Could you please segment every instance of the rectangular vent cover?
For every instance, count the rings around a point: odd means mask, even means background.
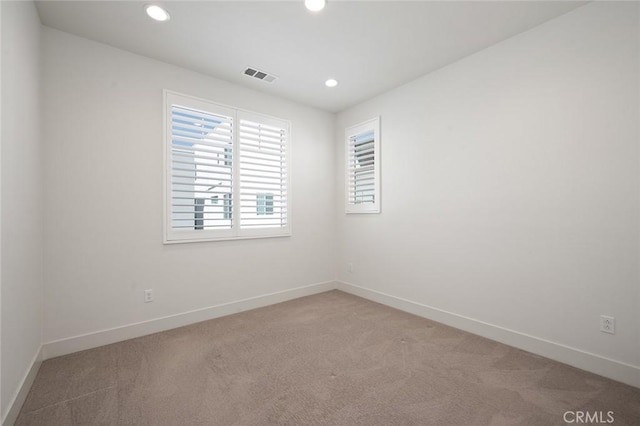
[[[254,68],[249,67],[245,69],[244,74],[248,76],[253,77],[260,80],[271,83],[271,82],[275,81],[277,77],[273,75],[263,71],[258,70]]]

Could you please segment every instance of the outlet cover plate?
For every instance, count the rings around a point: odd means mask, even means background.
[[[601,331],[606,333],[615,334],[615,318],[611,316],[601,315],[600,320],[600,331]]]

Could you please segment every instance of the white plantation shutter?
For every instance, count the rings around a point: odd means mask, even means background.
[[[373,130],[362,134],[351,136],[349,140],[349,204],[375,203],[375,160],[374,137]]]
[[[176,242],[286,235],[289,231],[288,200],[288,122],[225,107],[203,100],[165,91],[165,138],[166,142],[165,159],[165,242]]]
[[[359,125],[350,127],[346,131],[346,182],[345,186],[346,198],[346,213],[380,213],[380,153],[379,118],[375,118]]]
[[[247,113],[239,113],[239,153],[240,213],[240,229],[286,229],[288,225],[288,195],[287,154],[288,124],[282,121]]]

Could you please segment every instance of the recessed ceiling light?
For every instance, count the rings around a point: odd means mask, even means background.
[[[328,79],[327,81],[326,79],[325,85],[328,87],[334,87],[338,85],[338,81],[334,79]]]
[[[146,5],[145,10],[148,16],[157,21],[163,22],[170,20],[170,15],[166,10],[159,6],[155,5]]]
[[[326,0],[305,0],[305,6],[306,6],[308,10],[315,12],[322,10],[325,6],[326,4]]]

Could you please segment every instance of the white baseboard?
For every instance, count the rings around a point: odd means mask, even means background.
[[[336,288],[336,282],[329,281],[240,300],[164,317],[76,336],[49,342],[43,344],[43,360],[130,339],[184,326],[248,310],[266,306],[302,297],[332,290]]]
[[[31,388],[36,376],[42,362],[42,345],[32,360],[30,366],[9,404],[8,409],[2,421],[2,426],[13,426],[17,418]]]
[[[640,388],[640,367],[614,360],[564,345],[470,318],[425,305],[345,282],[337,281],[337,289],[370,300],[478,335],[539,355],[618,381],[636,387]]]

